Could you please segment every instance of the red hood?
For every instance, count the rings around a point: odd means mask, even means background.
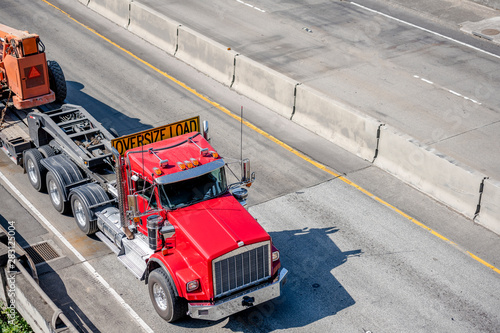
[[[171,223],[176,225],[185,236],[197,249],[200,254],[208,260],[211,260],[233,250],[238,248],[238,242],[242,241],[246,245],[271,239],[267,233],[260,225],[231,194],[226,194],[221,197],[201,202],[191,206],[169,212],[168,218]]]

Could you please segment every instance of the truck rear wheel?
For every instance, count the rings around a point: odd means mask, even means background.
[[[185,316],[187,312],[187,305],[185,300],[177,296],[175,286],[169,275],[161,268],[157,268],[150,273],[148,281],[148,287],[151,300],[155,309],[159,316],[168,322],[173,322]]]
[[[91,221],[89,216],[90,214],[87,206],[84,200],[78,195],[74,195],[71,199],[71,205],[74,217],[76,221],[79,228],[87,235],[94,234],[97,230],[97,220]]]
[[[47,60],[49,77],[50,88],[55,94],[56,98],[56,102],[63,103],[65,99],[67,94],[67,90],[65,78],[62,70],[59,64],[55,61]]]
[[[24,167],[28,175],[28,178],[34,189],[40,192],[45,190],[45,176],[47,172],[46,168],[39,162],[43,159],[42,154],[36,149],[30,149],[25,152],[24,157]]]
[[[111,206],[108,202],[109,200],[109,196],[102,187],[95,183],[90,183],[78,187],[71,190],[70,195],[70,200],[73,214],[78,226],[85,234],[90,235],[95,233],[98,229],[96,212],[101,211]]]
[[[46,183],[51,203],[58,212],[62,214],[68,212],[68,205],[67,201],[64,201],[63,190],[59,182],[51,171],[48,171],[46,178]]]

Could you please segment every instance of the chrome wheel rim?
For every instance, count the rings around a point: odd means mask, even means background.
[[[164,312],[167,308],[167,301],[165,293],[162,287],[157,283],[156,282],[153,286],[153,292],[155,301],[158,307]]]
[[[28,159],[27,164],[28,174],[30,179],[33,184],[36,184],[38,181],[38,175],[37,175],[35,166],[32,160],[30,159]]]
[[[61,204],[60,194],[57,187],[56,183],[54,181],[50,180],[48,185],[49,189],[50,196],[53,203],[57,206]]]
[[[85,227],[86,223],[86,220],[84,211],[82,203],[78,199],[74,201],[74,214],[79,225],[83,227]]]

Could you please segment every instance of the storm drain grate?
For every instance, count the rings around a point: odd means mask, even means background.
[[[60,257],[60,256],[50,244],[46,242],[36,244],[25,248],[24,249],[32,259],[35,265],[41,263]]]

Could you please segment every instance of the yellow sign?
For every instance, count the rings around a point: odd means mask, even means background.
[[[111,141],[112,146],[123,156],[127,150],[163,140],[184,134],[197,131],[200,132],[200,118],[198,116],[192,118],[155,128],[132,134],[113,139]]]

